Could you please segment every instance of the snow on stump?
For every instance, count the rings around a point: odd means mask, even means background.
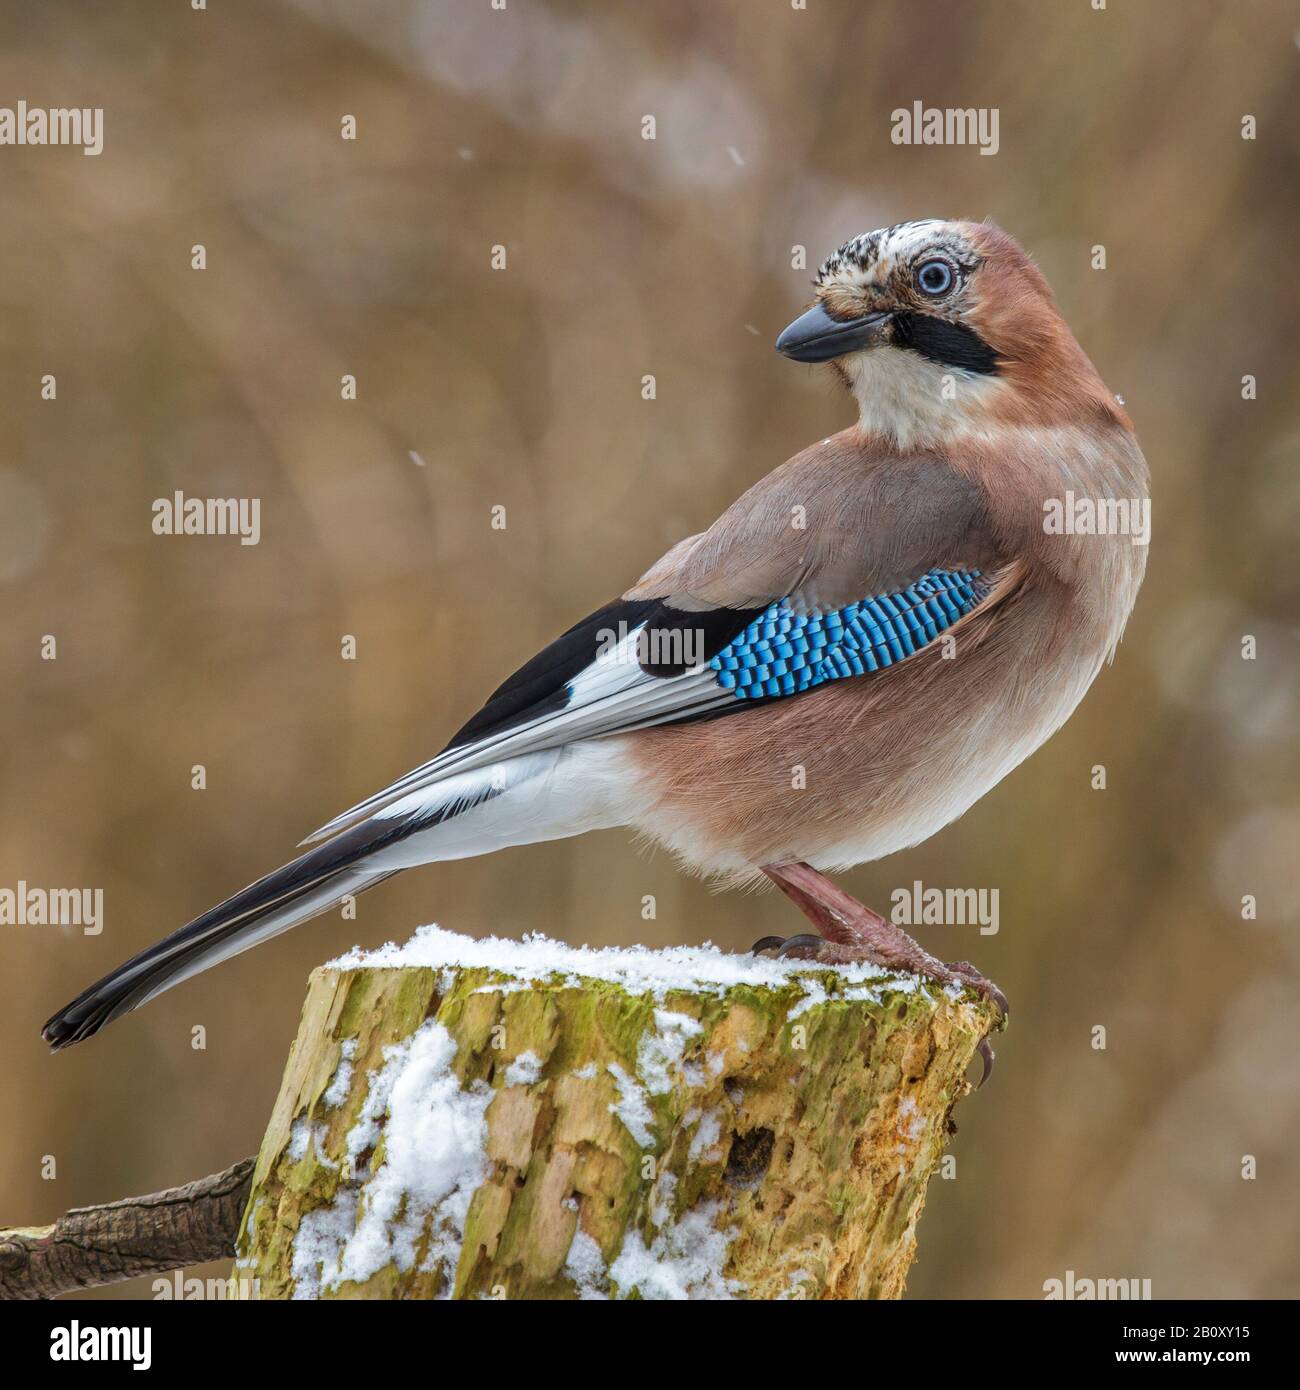
[[[863,1298],[900,1296],[915,1249],[916,1224],[949,1131],[952,1105],[970,1089],[965,1070],[998,1014],[978,997],[866,966],[830,967],[725,954],[709,948],[581,950],[543,939],[476,941],[429,927],[404,947],[349,955],[314,972],[241,1227],[236,1273],[266,1298]]]

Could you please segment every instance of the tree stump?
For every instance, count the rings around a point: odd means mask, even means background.
[[[694,949],[589,951],[540,939],[475,941],[426,927],[405,947],[348,956],[313,972],[299,1030],[257,1162],[235,1270],[263,1298],[865,1298],[901,1296],[927,1187],[948,1136],[953,1104],[970,1089],[965,1069],[999,1015],[979,997],[866,966],[830,967]]]

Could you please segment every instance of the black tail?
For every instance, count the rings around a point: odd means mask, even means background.
[[[115,969],[53,1015],[42,1028],[42,1036],[56,1051],[91,1036],[111,1021],[131,1011],[181,981],[327,910],[346,893],[358,893],[389,876],[389,872],[365,869],[361,862],[375,851],[409,834],[410,825],[399,820],[364,822],[262,878]]]

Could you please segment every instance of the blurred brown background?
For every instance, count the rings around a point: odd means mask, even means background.
[[[183,1181],[254,1151],[268,1115],[311,967],[353,945],[404,937],[426,920],[469,933],[544,931],[576,941],[747,944],[800,927],[777,896],[717,896],[615,833],[410,873],[361,900],[358,921],[324,919],[183,986],[84,1047],[50,1058],[36,1036],[43,1019],[93,978],[286,857],[303,833],[432,753],[504,675],[791,453],[851,421],[851,410],[821,373],[777,358],[771,341],[810,295],[790,248],[806,245],[810,267],[850,234],[915,216],[993,216],[1039,259],[1075,332],[1134,418],[1155,478],[1149,578],[1119,655],[1063,733],[933,842],[848,876],[847,887],[880,907],[899,884],[998,887],[1002,930],[921,929],[940,956],[975,958],[1015,1005],[993,1083],[960,1108],[956,1180],[932,1183],[912,1295],[1038,1297],[1052,1276],[1151,1278],[1156,1296],[1300,1295],[1297,1246],[1296,762],[1294,350],[1297,37],[1291,4],[1137,0],[941,4],[766,0],[680,3],[299,0],[250,8],[215,2],[207,13],[150,4],[4,5],[0,22],[0,103],[105,107],[105,152],[0,147],[0,557],[5,725],[0,884],[103,887],[107,928],[96,938],[48,927],[0,926],[0,1226]],[[262,498],[262,542],[154,536],[149,506],[174,492]],[[913,103],[999,108],[1001,151],[891,145],[890,111]],[[358,400],[340,400],[341,374],[356,374]]]

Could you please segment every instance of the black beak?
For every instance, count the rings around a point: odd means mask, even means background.
[[[880,342],[892,317],[888,312],[873,313],[854,320],[844,321],[832,318],[821,305],[817,305],[799,317],[784,330],[775,342],[776,350],[792,360],[813,363],[829,361],[846,353],[870,347]]]

